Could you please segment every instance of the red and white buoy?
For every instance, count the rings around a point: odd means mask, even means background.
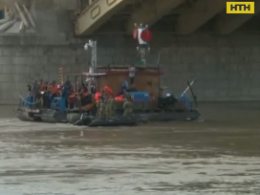
[[[135,24],[135,29],[133,31],[133,38],[138,40],[139,44],[142,45],[147,45],[152,39],[152,34],[150,30],[148,29],[148,25],[144,26],[141,23],[138,27],[137,24]]]

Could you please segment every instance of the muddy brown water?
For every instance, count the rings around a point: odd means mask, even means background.
[[[9,107],[1,107],[0,134],[0,195],[106,195],[156,195],[160,194],[171,195],[208,195],[212,194],[221,195],[250,194],[255,195],[260,193],[260,102],[242,103],[236,102],[234,103],[203,103],[200,107],[202,118],[196,122],[185,122],[146,124],[135,127],[99,128],[95,129],[59,124],[28,123],[17,120]]]

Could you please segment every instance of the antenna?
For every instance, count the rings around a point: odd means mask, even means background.
[[[90,46],[91,50],[91,66],[89,70],[90,73],[94,73],[96,72],[97,62],[97,50],[96,45],[97,47],[97,42],[95,41],[89,40],[89,42],[84,45],[84,49],[87,51],[88,51]]]
[[[91,64],[89,68],[89,72],[87,78],[86,77],[86,81],[88,84],[88,90],[91,91],[91,87],[94,80],[94,79],[91,75],[95,74],[97,72],[96,67],[97,69],[97,42],[95,41],[89,40],[89,42],[85,44],[84,48],[87,52],[90,46],[91,50]]]

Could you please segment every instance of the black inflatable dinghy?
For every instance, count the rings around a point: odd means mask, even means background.
[[[119,117],[121,118],[104,119],[95,119],[87,126],[91,127],[106,126],[133,126],[137,125],[137,121],[135,117],[128,118],[124,117]]]

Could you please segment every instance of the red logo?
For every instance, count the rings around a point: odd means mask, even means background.
[[[141,34],[141,39],[146,42],[150,42],[152,39],[152,34],[150,30],[146,29],[147,30],[143,30]]]

